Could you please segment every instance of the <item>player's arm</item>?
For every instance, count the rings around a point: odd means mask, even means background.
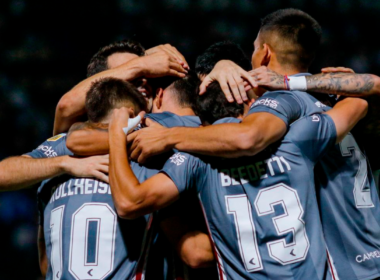
[[[108,156],[100,156],[80,159],[69,156],[62,156],[51,158],[40,158],[36,159],[26,155],[21,156],[11,157],[0,162],[0,191],[11,191],[25,188],[49,178],[57,176],[66,173],[70,174],[77,177],[94,177],[103,181],[108,182],[108,176],[104,173],[108,173]]]
[[[173,216],[164,219],[160,224],[161,228],[171,244],[176,250],[181,259],[189,266],[193,268],[198,268],[207,267],[213,264],[215,259],[214,257],[210,238],[207,234],[199,230],[190,227],[189,223],[183,215],[177,213]]]
[[[43,227],[42,225],[39,225],[38,232],[38,248],[39,258],[39,262],[41,273],[43,277],[46,277],[46,275],[48,267],[48,258],[47,258],[45,242]]]
[[[339,143],[346,135],[357,123],[360,120],[367,114],[368,104],[366,100],[355,98],[346,98],[335,105],[333,109],[332,109],[326,113],[332,118],[335,124],[337,134],[337,138],[336,142]]]
[[[142,76],[150,78],[165,76],[167,75],[180,77],[184,77],[186,72],[187,72],[178,60],[177,56],[173,56],[174,51],[170,52],[158,50],[149,55],[136,58],[118,67],[104,71],[88,78],[77,85],[63,96],[60,100],[56,108],[56,113],[55,117],[53,134],[55,135],[67,131],[73,123],[77,122],[79,117],[85,114],[85,100],[86,94],[93,82],[101,78],[110,77],[118,78],[129,81],[133,80]]]
[[[173,202],[178,198],[179,192],[173,181],[164,174],[160,173],[140,184],[133,172],[128,161],[128,158],[126,138],[122,128],[128,126],[128,118],[129,110],[124,108],[114,110],[109,127],[110,159],[110,183],[113,200],[118,214],[121,218],[132,219],[164,207]]]
[[[264,149],[269,145],[281,138],[285,134],[287,127],[283,120],[272,114],[265,112],[261,112],[252,114],[244,118],[241,123],[237,123],[219,124],[205,127],[195,128],[175,127],[177,128],[165,128],[150,120],[146,122],[148,127],[128,135],[128,142],[133,142],[131,148],[131,157],[141,163],[145,162],[147,158],[152,156],[174,148],[183,151],[207,155],[225,157],[231,158],[245,156],[251,156],[256,154]]]
[[[67,148],[76,155],[83,156],[100,155],[109,153],[109,143],[108,124],[91,124],[86,122],[84,123],[77,123],[71,126],[70,130],[69,130],[66,142]]]
[[[252,77],[256,79],[258,85],[266,88],[270,90],[279,90],[288,89],[322,93],[331,94],[350,96],[365,97],[371,95],[380,95],[380,77],[370,74],[343,73],[339,72],[323,73],[310,76],[296,77],[290,77],[289,88],[287,87],[283,76],[271,70],[264,66],[263,66],[250,72]],[[297,83],[294,83],[294,79],[298,79]]]

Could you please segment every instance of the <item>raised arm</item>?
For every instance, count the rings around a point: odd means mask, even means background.
[[[73,123],[77,122],[79,117],[85,114],[85,100],[86,94],[92,83],[100,78],[111,77],[119,78],[124,80],[131,81],[143,76],[143,77],[152,78],[166,76],[171,76],[184,77],[187,71],[178,60],[177,56],[174,56],[171,52],[157,50],[150,55],[136,58],[118,67],[104,71],[88,78],[77,85],[63,96],[60,100],[57,106],[56,111],[53,134],[55,135],[67,131]]]
[[[329,110],[326,114],[328,114],[334,121],[337,133],[337,143],[339,143],[346,135],[357,123],[360,120],[367,114],[368,104],[366,100],[355,98],[346,98],[335,105],[333,109]]]
[[[334,72],[330,73],[324,73],[302,77],[297,77],[297,79],[306,79],[306,88],[294,86],[290,85],[290,88],[296,90],[306,90],[310,92],[314,92],[348,96],[365,97],[371,95],[380,95],[380,77],[370,74],[361,74],[347,73]],[[256,79],[258,85],[266,88],[270,90],[284,90],[288,89],[284,80],[284,76],[277,73],[263,66],[250,72],[253,78]]]
[[[127,108],[115,109],[112,116],[109,127],[110,161],[110,181],[111,191],[116,210],[118,214],[121,218],[132,219],[164,207],[173,202],[178,198],[179,192],[172,180],[164,174],[160,173],[140,184],[132,170],[128,161],[127,142],[125,135],[122,128],[128,126],[128,118],[129,112]]]
[[[286,124],[278,117],[266,112],[262,112],[252,114],[244,118],[241,123],[235,123],[221,124],[197,128],[188,128],[182,127],[170,128],[165,128],[151,121],[145,122],[149,127],[140,130],[128,135],[128,142],[133,142],[131,149],[131,157],[141,163],[145,162],[148,158],[174,148],[183,151],[214,156],[233,158],[244,156],[251,156],[256,154],[264,149],[269,145],[281,138],[286,133]]]

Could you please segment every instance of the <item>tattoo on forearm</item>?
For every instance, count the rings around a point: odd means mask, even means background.
[[[329,73],[325,74],[321,74],[310,76],[306,76],[307,84],[308,91],[325,93],[330,94],[336,94],[350,96],[366,96],[372,94],[374,89],[375,83],[373,76],[368,74],[359,74],[337,73]]]

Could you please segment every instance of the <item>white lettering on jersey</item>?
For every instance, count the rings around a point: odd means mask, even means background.
[[[254,181],[264,179],[269,177],[267,176],[274,176],[279,173],[283,173],[287,171],[291,171],[290,165],[283,156],[280,157],[276,156],[266,160],[257,162],[246,166],[241,166],[236,168],[224,169],[219,172],[222,186],[225,187],[233,185],[239,185]]]
[[[67,181],[63,183],[52,188],[53,193],[49,203],[68,196],[79,195],[96,194],[96,193],[100,194],[104,194],[111,195],[111,190],[108,184],[94,179],[88,178],[84,178],[80,179],[76,179]]]
[[[47,157],[51,158],[53,157],[57,157],[57,154],[54,149],[51,146],[47,146],[42,145],[38,146],[37,150],[42,150]]]
[[[359,255],[356,256],[356,262],[361,263],[374,258],[380,258],[380,251],[378,250],[376,250],[372,252],[369,252]]]
[[[251,107],[252,108],[256,106],[261,105],[267,106],[271,108],[276,109],[279,103],[279,102],[273,99],[269,98],[264,98],[266,99],[261,99],[255,102]]]
[[[315,105],[320,108],[326,107],[327,106],[319,101],[318,101],[314,103],[316,104]]]
[[[178,166],[185,162],[186,157],[180,153],[178,153],[174,154],[171,158],[170,156],[171,163],[173,163],[177,165]]]

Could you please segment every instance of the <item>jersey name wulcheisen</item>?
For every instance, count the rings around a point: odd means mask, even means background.
[[[335,144],[336,138],[335,124],[328,115],[313,115],[294,122],[284,139],[272,145],[256,156],[225,160],[215,158],[203,157],[202,160],[189,154],[180,152],[171,157],[161,171],[168,175],[178,188],[181,196],[197,191],[202,203],[216,249],[220,279],[267,279],[332,279],[327,264],[326,245],[324,241],[315,192],[313,167],[324,153]]]

